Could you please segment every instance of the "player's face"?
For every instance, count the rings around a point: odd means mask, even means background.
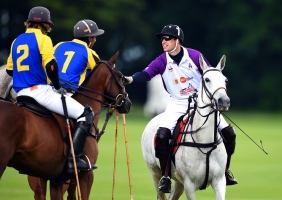
[[[176,39],[170,36],[162,36],[161,39],[163,49],[165,52],[169,52],[173,50],[175,48],[176,44]]]

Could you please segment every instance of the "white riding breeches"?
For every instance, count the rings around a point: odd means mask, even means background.
[[[163,118],[162,119],[160,123],[159,121],[159,127],[162,127],[170,129],[172,134],[177,122],[177,121],[182,115],[186,114],[188,107],[188,99],[180,100],[169,97],[167,104],[166,109],[163,114]],[[228,124],[221,114],[219,119],[220,123],[218,129],[221,130],[226,127],[228,126]],[[194,104],[192,101],[190,107],[193,108]]]
[[[58,93],[54,91],[50,85],[37,85],[32,87],[23,89],[18,92],[16,96],[20,96],[24,95],[29,96],[33,98],[40,104],[45,107],[49,110],[64,116],[64,113],[62,103],[61,94]],[[68,111],[68,115],[70,118],[77,119],[79,120],[76,121],[85,121],[85,117],[79,118],[78,117],[83,114],[84,110],[84,106],[71,97],[67,95],[63,95],[65,96],[67,111]]]

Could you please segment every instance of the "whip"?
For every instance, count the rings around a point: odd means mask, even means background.
[[[246,133],[235,123],[228,117],[224,114],[222,113],[220,114],[222,114],[227,118],[238,128],[253,142],[257,147],[258,145],[258,149],[259,147],[264,153],[268,155],[268,154],[264,149],[262,144],[262,140],[260,140],[261,146],[260,146]]]

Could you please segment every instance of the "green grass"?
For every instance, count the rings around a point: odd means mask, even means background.
[[[258,145],[262,139],[265,150],[270,154],[265,154],[246,136],[236,127],[237,137],[237,144],[235,153],[232,158],[231,169],[239,183],[238,185],[227,187],[226,194],[226,199],[231,200],[275,200],[282,199],[282,193],[281,189],[282,183],[282,161],[281,156],[282,138],[281,134],[282,126],[282,114],[277,114],[249,112],[230,112],[225,114],[251,137]],[[151,177],[146,165],[143,159],[141,149],[141,138],[142,132],[149,119],[144,118],[140,107],[134,107],[132,111],[126,115],[126,123],[131,175],[133,199],[140,200],[156,199],[156,195]],[[109,122],[105,133],[102,137],[99,143],[99,156],[97,164],[98,168],[95,172],[95,178],[90,197],[90,199],[112,199],[113,170],[114,160],[115,126],[115,115],[113,115]],[[120,200],[130,199],[130,195],[126,157],[124,138],[124,132],[122,120],[122,115],[119,116],[118,133],[117,162],[115,181],[115,187],[114,200]],[[29,188],[26,175],[21,175],[13,169],[7,168],[0,182],[0,199],[19,200],[17,199],[26,200],[33,199],[33,194]],[[216,198],[211,187],[196,193],[198,199],[211,200]],[[104,121],[104,117],[100,118],[99,127],[101,128]],[[186,199],[184,194],[180,199],[182,200]],[[50,199],[48,194],[47,199]]]

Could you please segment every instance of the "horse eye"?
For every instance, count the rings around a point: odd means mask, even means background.
[[[210,82],[210,79],[209,78],[205,78],[205,82]]]
[[[225,82],[228,83],[228,79],[226,79]]]

